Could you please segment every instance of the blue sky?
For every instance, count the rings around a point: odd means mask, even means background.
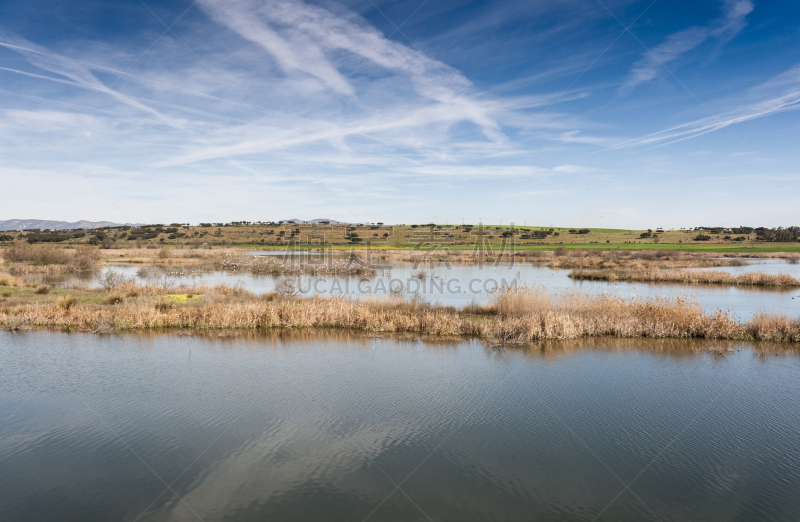
[[[142,222],[209,221],[333,218],[341,221],[526,223],[547,225],[645,228],[708,225],[797,225],[800,214],[800,118],[800,4],[751,0],[692,2],[587,0],[471,2],[442,0],[310,2],[292,0],[94,1],[5,0],[0,11],[0,218],[87,219]]]

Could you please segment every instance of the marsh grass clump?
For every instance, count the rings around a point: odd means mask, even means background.
[[[156,311],[163,313],[165,313],[175,308],[175,302],[163,299],[155,302],[153,306]]]
[[[58,300],[58,307],[65,311],[69,311],[77,302],[77,298],[73,296],[67,296]]]
[[[0,274],[0,286],[9,287],[18,287],[22,285],[22,282],[17,278],[13,276],[6,274]]]
[[[266,292],[260,296],[261,301],[270,302],[276,300],[279,296],[280,295],[276,292],[272,291],[270,292]]]
[[[48,285],[40,285],[35,289],[35,293],[39,295],[43,295],[47,294],[51,291],[52,287]]]
[[[118,294],[110,294],[104,301],[105,303],[111,305],[116,305],[121,303],[124,301],[124,297],[122,295]]]

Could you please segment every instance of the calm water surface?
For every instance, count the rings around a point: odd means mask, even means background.
[[[510,521],[521,520],[798,520],[800,509],[800,357],[777,346],[677,341],[658,342],[606,340],[546,344],[517,349],[491,348],[476,342],[431,343],[412,339],[358,337],[340,333],[300,333],[249,338],[198,338],[163,334],[103,336],[43,332],[0,333],[0,521],[142,520]]]

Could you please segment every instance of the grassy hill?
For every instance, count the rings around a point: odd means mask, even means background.
[[[9,231],[0,233],[0,245],[8,245],[18,241],[67,245],[98,245],[108,247],[148,247],[175,246],[184,248],[226,246],[273,249],[326,247],[339,248],[363,247],[384,248],[432,248],[471,249],[477,245],[486,248],[510,247],[517,249],[554,249],[559,247],[591,249],[651,249],[744,252],[800,251],[800,242],[780,243],[757,241],[755,234],[745,235],[722,231],[673,230],[657,231],[592,228],[578,229],[532,226],[514,227],[495,225],[474,226],[450,225],[372,225],[350,226],[342,224],[238,224],[219,224],[196,226],[173,225],[111,226],[86,230],[69,230]]]

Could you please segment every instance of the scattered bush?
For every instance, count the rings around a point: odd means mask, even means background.
[[[36,288],[35,292],[36,294],[43,295],[48,294],[52,288],[48,285],[40,285]]]
[[[87,247],[80,247],[75,249],[75,251],[69,263],[71,267],[74,271],[86,271],[93,270],[101,259],[102,255],[98,249]]]
[[[130,279],[120,273],[113,270],[109,270],[103,274],[100,278],[100,283],[106,290],[110,290],[119,286],[126,283],[130,282]]]

